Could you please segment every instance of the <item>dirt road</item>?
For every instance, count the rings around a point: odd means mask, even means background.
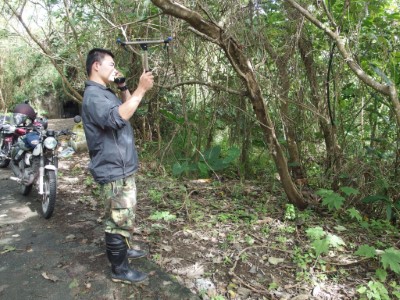
[[[80,204],[70,202],[71,192],[59,192],[54,215],[50,220],[45,220],[39,213],[40,206],[39,197],[34,189],[28,198],[20,195],[17,183],[8,179],[11,173],[8,169],[0,169],[0,299],[14,300],[27,299],[167,299],[200,299],[188,290],[180,285],[148,259],[132,260],[131,265],[150,274],[148,281],[142,284],[134,285],[126,285],[114,283],[110,280],[110,270],[104,248],[102,226],[98,224],[96,214],[86,209]]]

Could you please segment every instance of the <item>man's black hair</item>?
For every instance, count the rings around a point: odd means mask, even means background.
[[[91,50],[90,50],[87,56],[86,65],[86,71],[88,76],[92,75],[91,74],[91,68],[94,62],[101,62],[104,58],[107,55],[112,56],[110,57],[114,58],[114,56],[110,50],[99,48],[95,48]]]

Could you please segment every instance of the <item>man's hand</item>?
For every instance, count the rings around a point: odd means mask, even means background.
[[[118,87],[122,87],[126,85],[125,81],[125,77],[123,75],[120,71],[116,70],[116,72],[114,78],[114,82],[118,84],[117,85]]]
[[[139,79],[138,90],[143,90],[144,93],[151,89],[153,87],[154,83],[154,77],[152,73],[153,72],[147,71],[149,72],[144,71]]]
[[[123,103],[123,104],[119,106],[119,113],[121,117],[125,120],[129,120],[132,116],[136,110],[145,94],[149,90],[153,87],[154,83],[154,77],[152,73],[144,71],[139,80],[139,83],[137,88],[132,95],[127,91],[125,96],[127,99]]]

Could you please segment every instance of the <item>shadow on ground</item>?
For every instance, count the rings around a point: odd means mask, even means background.
[[[149,280],[142,284],[128,285],[113,283],[110,279],[110,270],[104,249],[102,225],[97,222],[95,213],[85,210],[84,205],[68,203],[68,195],[60,193],[57,200],[55,212],[51,220],[45,220],[39,213],[40,203],[35,189],[28,198],[20,195],[17,183],[9,180],[10,171],[6,169],[0,169],[0,188],[2,192],[0,198],[0,299],[7,299],[167,299],[200,299],[186,288],[182,286],[150,260],[142,259],[131,261],[131,265],[141,270],[149,273]]]

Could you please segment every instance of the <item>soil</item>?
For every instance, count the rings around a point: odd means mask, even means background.
[[[242,182],[220,178],[203,180],[176,180],[153,162],[143,161],[137,177],[138,203],[134,245],[149,251],[148,258],[130,261],[133,267],[149,273],[149,280],[142,284],[130,285],[111,283],[109,266],[104,250],[103,227],[103,210],[97,199],[98,188],[87,170],[89,159],[86,152],[73,154],[60,160],[58,179],[58,196],[54,215],[48,220],[43,219],[39,214],[40,202],[35,190],[29,198],[21,196],[16,183],[8,179],[10,171],[0,169],[0,264],[0,299],[7,299],[234,299],[358,299],[357,288],[360,284],[366,285],[378,266],[375,260],[356,259],[348,249],[350,244],[366,244],[375,236],[360,234],[358,224],[339,224],[324,211],[320,211],[318,215],[310,211],[299,213],[296,219],[288,218],[285,199],[275,183],[267,185],[260,182]],[[320,226],[326,231],[340,235],[347,244],[331,251],[322,262],[313,254],[305,229]],[[73,127],[72,119],[51,121],[50,126],[57,130]]]
[[[151,260],[151,256],[131,261],[131,266],[149,274],[149,279],[143,283],[132,285],[113,283],[110,279],[110,268],[105,253],[102,220],[102,211],[98,206],[84,182],[85,178],[89,178],[88,174],[84,171],[88,161],[86,153],[60,160],[59,168],[58,191],[56,206],[53,216],[48,220],[42,217],[40,211],[40,199],[35,189],[28,197],[21,195],[18,184],[10,179],[11,171],[7,169],[0,169],[0,299],[14,300],[29,299],[134,299],[200,299]],[[73,124],[72,119],[52,120],[49,127],[58,130],[72,128]],[[140,239],[136,245],[152,253],[151,245]]]

